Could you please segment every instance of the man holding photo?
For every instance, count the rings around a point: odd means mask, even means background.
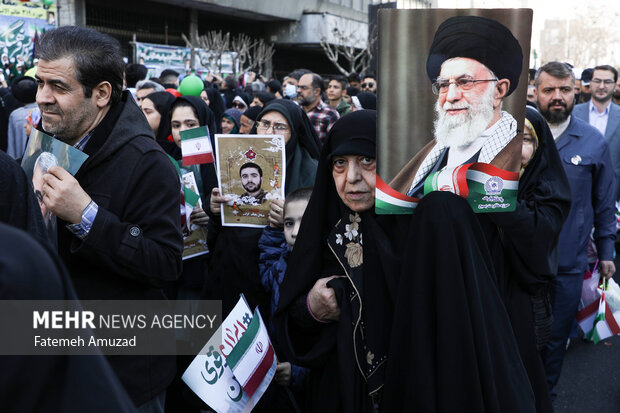
[[[40,190],[45,204],[58,218],[58,251],[68,270],[80,299],[102,299],[131,300],[164,299],[163,285],[178,278],[181,270],[181,255],[183,243],[179,223],[179,180],[174,167],[155,141],[151,128],[130,95],[123,91],[124,64],[117,41],[94,30],[80,27],[65,26],[47,32],[41,37],[37,49],[39,63],[36,78],[38,84],[37,101],[42,117],[41,126],[46,132],[86,153],[89,157],[74,177],[59,166],[49,167]],[[108,356],[108,360],[136,406],[142,411],[163,412],[165,390],[175,375],[174,357],[132,355],[123,357]]]

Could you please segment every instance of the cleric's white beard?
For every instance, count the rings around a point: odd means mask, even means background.
[[[446,147],[457,147],[468,146],[486,130],[494,115],[494,87],[489,86],[480,99],[469,104],[464,101],[456,104],[452,104],[446,101],[442,108],[437,100],[435,107],[437,118],[434,123],[434,129],[435,139],[441,144]],[[466,113],[456,115],[447,115],[446,110],[456,108],[470,108]]]

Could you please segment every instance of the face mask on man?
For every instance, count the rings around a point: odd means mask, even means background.
[[[297,87],[291,84],[287,84],[285,87],[284,91],[284,95],[289,98],[292,99],[296,97],[297,93]]]

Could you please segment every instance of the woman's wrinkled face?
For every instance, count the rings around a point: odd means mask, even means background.
[[[192,107],[184,106],[180,106],[175,108],[172,114],[171,120],[171,124],[172,136],[175,143],[178,147],[181,147],[181,141],[180,132],[186,130],[195,128],[199,126],[199,121]]]
[[[235,125],[233,121],[232,121],[226,117],[223,117],[221,121],[221,126],[223,135],[224,134],[228,134],[232,133],[233,130]]]
[[[161,115],[156,109],[152,101],[147,98],[143,98],[141,104],[141,109],[145,116],[147,120],[155,135],[157,134],[161,119]]]
[[[368,210],[374,206],[375,198],[376,176],[376,159],[361,155],[342,155],[340,156],[334,156],[332,160],[332,173],[337,192],[339,196],[345,205],[355,212],[360,212]]]

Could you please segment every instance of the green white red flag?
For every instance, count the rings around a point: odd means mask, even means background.
[[[467,199],[474,212],[478,213],[491,212],[505,212],[514,211],[516,207],[519,173],[507,171],[485,163],[472,163],[458,166],[430,174],[424,182],[424,195],[434,191],[448,191]],[[377,175],[375,198],[375,209],[377,214],[411,214],[421,199],[404,195],[393,189]]]
[[[264,392],[275,375],[277,361],[274,350],[269,338],[266,325],[264,323],[258,309],[256,309],[253,317],[247,329],[243,334],[227,358],[227,363],[234,375],[241,385],[246,393],[252,398],[258,392]]]
[[[208,129],[205,125],[200,127],[191,129],[180,132],[181,139],[182,161],[183,166],[187,166],[196,164],[213,163],[214,161],[213,151]]]

